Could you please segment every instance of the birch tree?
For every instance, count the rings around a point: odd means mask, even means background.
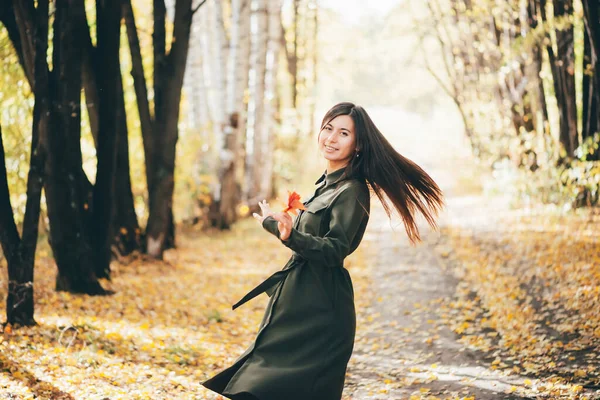
[[[248,198],[249,203],[253,204],[267,196],[262,185],[263,179],[262,174],[265,172],[262,166],[264,164],[257,162],[265,157],[265,147],[268,139],[264,133],[265,99],[265,80],[267,45],[268,35],[267,0],[255,0],[255,7],[253,11],[256,29],[255,33],[252,37],[252,47],[251,66],[253,73],[253,78],[251,84],[251,117],[252,124],[249,128],[249,135],[247,161],[249,183]]]
[[[268,0],[267,8],[268,18],[268,34],[266,60],[264,105],[263,130],[261,136],[264,137],[261,163],[263,167],[261,189],[265,197],[272,197],[274,194],[273,179],[273,170],[276,135],[278,131],[278,127],[276,122],[277,112],[277,76],[279,56],[281,45],[281,31],[280,27],[281,9],[281,0]]]
[[[240,163],[241,155],[241,142],[243,130],[245,126],[245,111],[244,94],[248,84],[249,67],[250,31],[250,0],[232,0],[231,6],[231,26],[227,62],[221,61],[227,66],[224,84],[226,91],[224,98],[224,111],[222,123],[217,128],[220,137],[219,146],[219,159],[218,184],[215,196],[215,211],[212,225],[221,228],[229,228],[237,217],[236,208],[241,198],[239,176],[239,170],[244,164]],[[216,17],[222,21],[222,13]],[[225,45],[222,50],[219,54],[224,54]],[[222,46],[224,41],[219,40]]]

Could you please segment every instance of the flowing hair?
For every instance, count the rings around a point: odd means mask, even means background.
[[[419,230],[415,220],[414,212],[419,211],[434,230],[438,229],[436,218],[444,205],[443,193],[433,179],[420,167],[415,163],[397,152],[375,125],[363,107],[347,102],[342,102],[334,106],[325,114],[321,126],[321,130],[333,119],[341,115],[349,115],[353,120],[355,128],[356,149],[344,172],[346,176],[366,181],[380,200],[389,218],[391,217],[391,209],[386,200],[386,195],[402,218],[410,242],[414,245],[421,240]]]

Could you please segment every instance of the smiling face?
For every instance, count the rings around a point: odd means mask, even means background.
[[[347,165],[354,155],[356,146],[356,140],[354,122],[352,118],[348,115],[339,115],[324,125],[320,133],[318,142],[320,150],[323,156],[327,161],[327,171],[328,173],[339,169]]]

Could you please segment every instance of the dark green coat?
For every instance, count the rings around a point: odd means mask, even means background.
[[[356,325],[353,288],[349,273],[343,266],[344,259],[356,249],[362,238],[369,218],[370,196],[366,182],[353,179],[345,179],[341,169],[320,177],[315,195],[304,203],[307,209],[296,218],[290,237],[281,243],[293,250],[293,254],[282,270],[277,272],[242,299],[234,308],[265,291],[270,298],[255,341],[232,365],[201,384],[227,397],[244,392],[250,392],[261,400],[341,400],[347,365],[353,350]],[[279,237],[277,221],[271,217],[263,219],[263,228]]]

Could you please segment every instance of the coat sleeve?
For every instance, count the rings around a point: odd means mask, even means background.
[[[368,211],[369,194],[367,189],[357,185],[351,185],[342,191],[337,197],[331,207],[331,215],[328,232],[322,237],[299,231],[293,228],[289,238],[281,243],[309,261],[322,261],[327,266],[333,267],[342,265],[345,257],[349,254],[352,243],[360,227],[366,224],[369,218]],[[263,227],[276,236],[280,238],[277,222],[274,218],[268,216],[263,222]]]

